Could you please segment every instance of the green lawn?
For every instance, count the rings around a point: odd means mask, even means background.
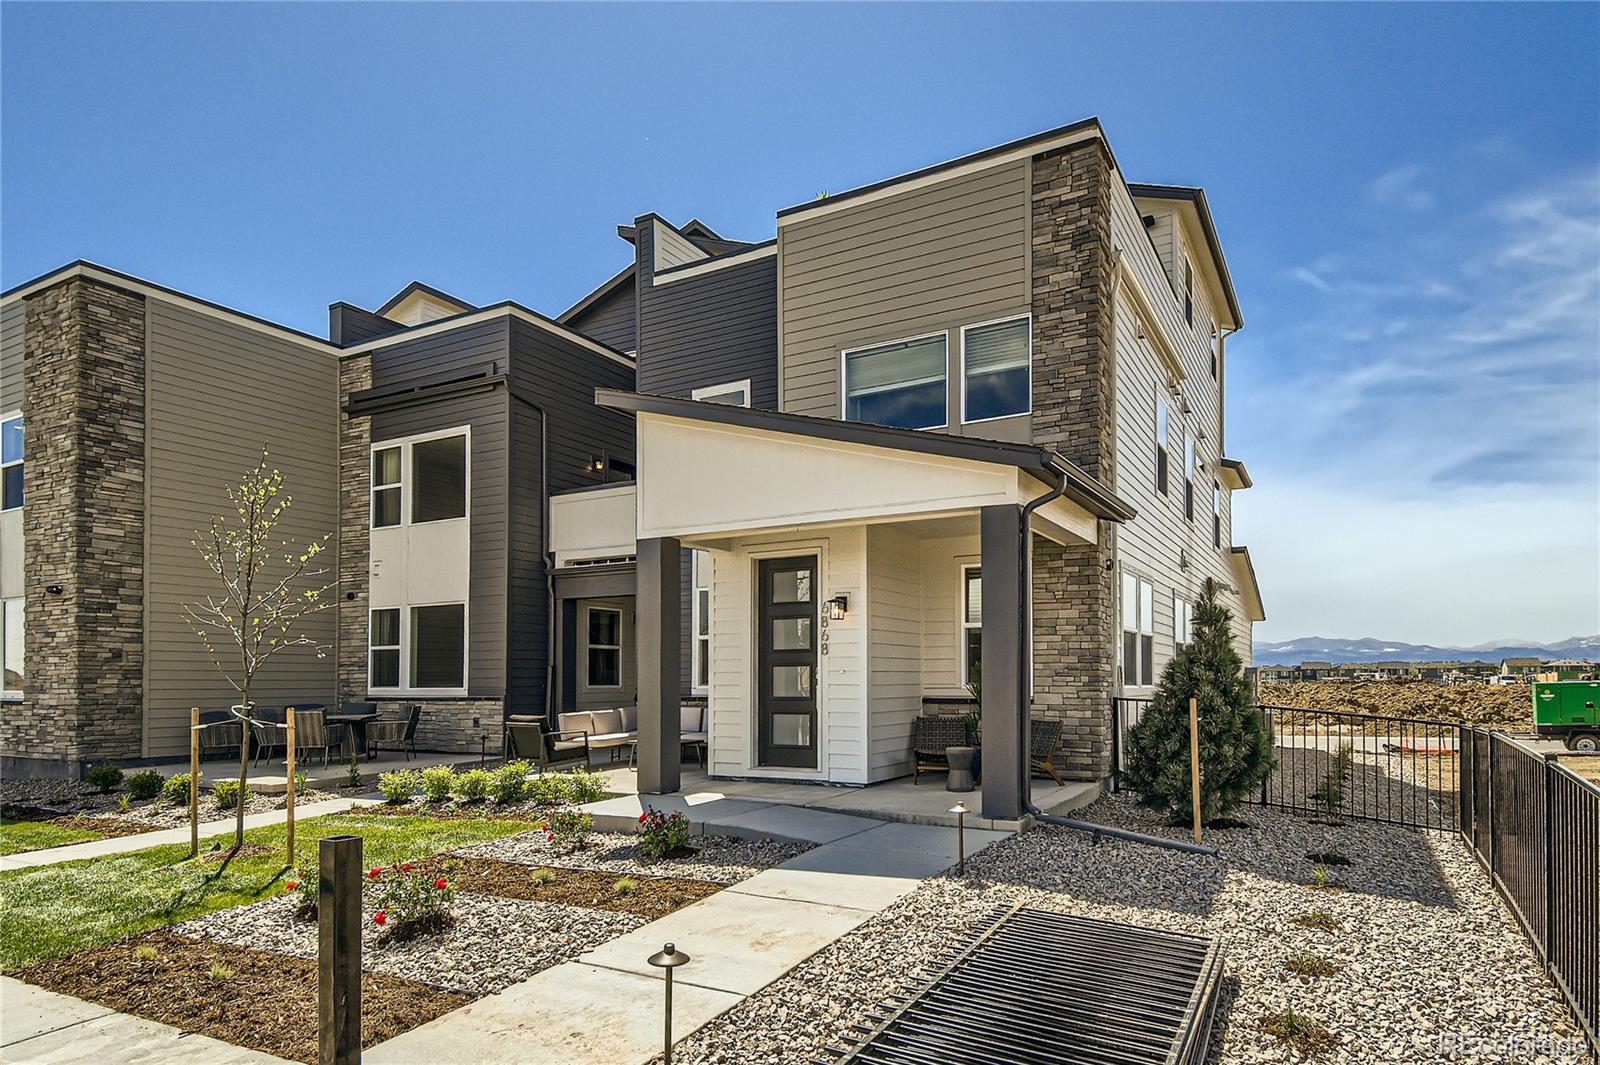
[[[87,829],[35,821],[0,819],[0,856],[101,839],[101,834]]]
[[[111,942],[133,933],[182,921],[208,912],[253,902],[284,891],[283,827],[279,825],[247,831],[247,841],[272,847],[274,853],[236,858],[225,862],[204,857],[215,839],[230,847],[231,835],[201,841],[201,860],[187,861],[188,845],[162,846],[122,855],[0,873],[0,971],[10,971],[32,962]],[[296,864],[303,869],[315,869],[317,841],[326,835],[355,834],[363,837],[366,865],[391,864],[534,828],[529,822],[487,819],[444,820],[421,817],[329,815],[297,823]]]

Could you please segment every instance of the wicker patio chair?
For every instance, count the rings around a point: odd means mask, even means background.
[[[969,746],[965,717],[953,715],[928,715],[915,718],[913,730],[914,785],[920,783],[920,774],[922,770],[939,771],[948,771],[947,747]]]
[[[201,710],[200,723],[205,726],[200,732],[200,754],[202,761],[208,756],[230,752],[236,757],[240,746],[241,727],[230,709]]]
[[[404,718],[373,720],[366,725],[369,756],[381,750],[398,750],[404,753],[408,761],[416,754],[415,737],[420,721],[421,705],[411,705]]]
[[[1053,765],[1051,760],[1060,744],[1062,733],[1062,723],[1059,719],[1034,717],[1030,723],[1030,763],[1033,771],[1045,773],[1059,786],[1065,783]]]
[[[349,732],[343,723],[327,724],[323,709],[310,710],[295,710],[295,742],[297,761],[301,756],[321,751],[324,768],[328,766],[330,750],[335,747],[343,747]]]

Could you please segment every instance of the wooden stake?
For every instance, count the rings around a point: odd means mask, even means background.
[[[286,714],[286,832],[287,865],[292,871],[295,866],[295,824],[294,819],[295,785],[296,712],[292,707]]]
[[[361,1048],[362,837],[344,835],[320,839],[318,861],[318,1065],[360,1065]]]
[[[1198,730],[1198,707],[1196,698],[1191,697],[1189,701],[1190,751],[1194,842],[1198,845],[1202,843],[1200,759],[1200,746]]]
[[[190,793],[189,802],[190,810],[191,848],[190,859],[198,856],[198,795],[200,771],[200,734],[199,727],[200,711],[198,707],[192,707],[190,719]]]

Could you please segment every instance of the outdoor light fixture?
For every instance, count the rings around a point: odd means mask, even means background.
[[[677,950],[672,942],[667,942],[661,951],[654,954],[647,959],[649,965],[666,970],[665,971],[664,1065],[671,1065],[672,1057],[672,1001],[673,969],[690,961],[690,956]]]
[[[63,586],[57,584],[47,585],[45,589],[46,593],[50,595],[57,596],[63,594],[64,590]]]
[[[828,600],[829,619],[834,621],[843,620],[846,616],[848,609],[848,594],[840,594]]]
[[[957,815],[958,820],[957,824],[958,834],[958,876],[964,876],[964,819],[969,811],[964,802],[959,802],[947,812]]]

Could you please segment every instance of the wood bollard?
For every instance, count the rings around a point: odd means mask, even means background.
[[[360,836],[343,835],[325,838],[319,841],[318,930],[318,1065],[358,1065],[361,1052],[361,977],[363,842]]]
[[[200,712],[198,707],[192,707],[190,718],[190,788],[189,803],[191,846],[190,859],[198,856],[198,801],[200,777]]]
[[[295,868],[295,822],[294,807],[296,795],[295,784],[296,711],[290,708],[286,714],[286,863],[291,871]]]
[[[1202,822],[1200,743],[1198,731],[1198,713],[1197,698],[1190,697],[1189,702],[1191,773],[1194,843],[1201,844],[1203,839]]]

